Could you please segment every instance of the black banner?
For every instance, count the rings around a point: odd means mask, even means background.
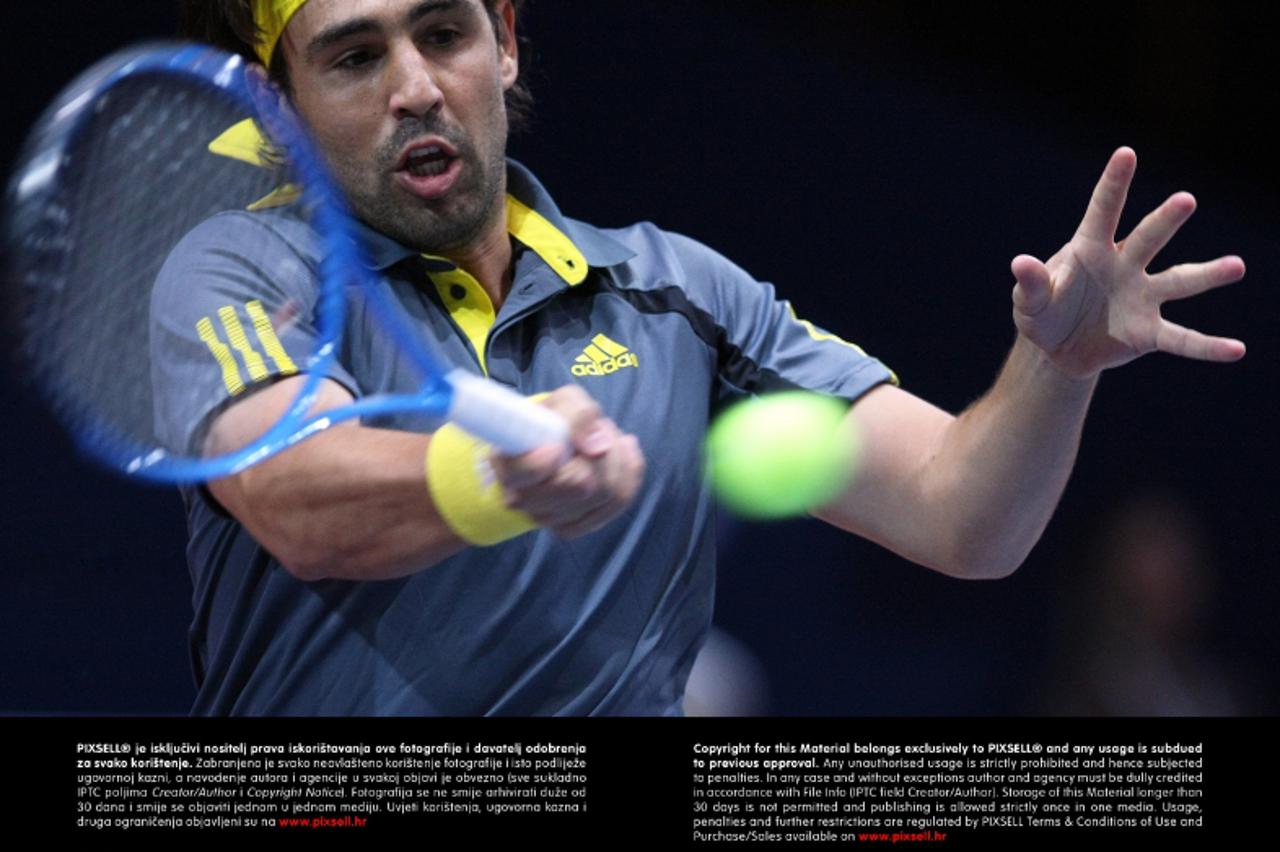
[[[904,845],[956,848],[1022,847],[1048,841],[1105,842],[1221,841],[1259,836],[1267,821],[1251,779],[1265,777],[1275,756],[1266,720],[830,719],[244,719],[8,719],[9,741],[20,757],[10,765],[19,820],[80,839],[138,834],[160,837],[202,833],[371,837],[399,836],[520,841],[633,841],[670,847]]]

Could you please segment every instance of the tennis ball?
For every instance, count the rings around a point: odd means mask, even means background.
[[[717,418],[708,432],[705,448],[708,475],[719,500],[739,515],[756,518],[776,518],[798,515],[835,497],[846,484],[857,452],[852,436],[839,428],[849,407],[846,401],[805,391],[789,391],[748,399],[731,407]]]

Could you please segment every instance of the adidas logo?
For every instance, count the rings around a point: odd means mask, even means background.
[[[576,359],[570,370],[574,376],[598,376],[607,375],[626,367],[638,368],[638,356],[624,346],[601,334],[597,334]]]

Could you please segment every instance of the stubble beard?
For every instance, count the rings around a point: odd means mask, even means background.
[[[340,169],[339,180],[347,186],[349,200],[358,218],[377,231],[418,252],[442,255],[459,253],[478,242],[499,213],[499,204],[505,194],[505,118],[504,114],[500,125],[488,129],[495,141],[483,152],[462,132],[431,120],[403,121],[389,141],[380,147],[375,157],[375,175],[370,188],[350,188],[361,182],[344,178]],[[457,182],[443,199],[430,200],[414,197],[395,183],[394,174],[396,160],[405,144],[427,135],[439,136],[453,146],[462,164],[462,172]]]

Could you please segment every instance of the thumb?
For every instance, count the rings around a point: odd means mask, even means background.
[[[1035,316],[1048,305],[1052,292],[1052,279],[1045,264],[1033,256],[1023,254],[1015,257],[1011,263],[1011,269],[1016,281],[1012,294],[1013,305],[1016,311],[1026,316]]]

